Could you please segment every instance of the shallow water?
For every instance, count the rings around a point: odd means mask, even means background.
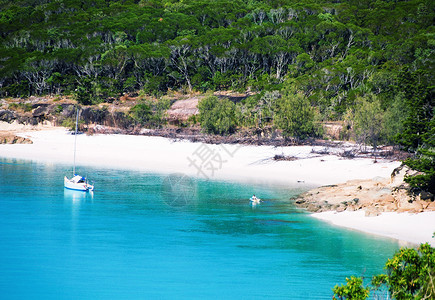
[[[209,181],[117,170],[99,169],[86,169],[96,184],[95,193],[76,192],[63,189],[63,176],[68,174],[68,167],[0,159],[0,295],[5,299],[196,299],[270,298],[275,299],[332,299],[331,288],[351,275],[368,277],[381,272],[385,261],[400,247],[396,241],[332,227],[295,209],[287,199],[302,191],[283,188],[282,186],[256,185]],[[254,193],[265,201],[253,208],[247,199]]]

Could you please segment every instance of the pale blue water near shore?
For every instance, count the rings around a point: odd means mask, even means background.
[[[200,180],[189,181],[187,203],[171,202],[167,176],[118,170],[86,169],[97,185],[94,194],[68,191],[63,189],[63,175],[68,174],[68,166],[38,164],[21,161],[0,159],[0,297],[4,299],[272,299],[332,299],[331,288],[338,283],[344,283],[346,277],[352,275],[369,277],[382,271],[384,263],[399,247],[398,243],[391,240],[333,227],[312,218],[294,208],[287,199],[301,191],[275,186],[264,186]],[[253,192],[266,201],[253,209],[247,201]]]

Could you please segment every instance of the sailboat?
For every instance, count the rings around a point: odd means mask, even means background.
[[[73,173],[73,175],[71,179],[67,178],[67,176],[64,177],[64,186],[67,190],[68,189],[87,192],[88,191],[93,191],[94,187],[94,186],[88,183],[86,177],[82,177],[82,176],[75,173],[76,159],[76,144],[78,127],[79,109],[77,109],[77,112],[75,128],[74,152]]]

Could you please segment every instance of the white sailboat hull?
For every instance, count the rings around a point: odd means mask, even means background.
[[[64,187],[71,190],[84,191],[92,191],[94,188],[94,186],[89,184],[88,183],[84,181],[82,183],[83,178],[81,176],[77,176],[77,175],[70,179],[68,179],[65,175],[64,180]]]

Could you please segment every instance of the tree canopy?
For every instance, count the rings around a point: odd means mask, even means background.
[[[415,92],[422,101],[432,95],[434,51],[434,5],[432,1],[415,0],[407,1],[303,1],[286,0],[272,1],[239,0],[235,1],[222,0],[204,1],[200,0],[80,1],[76,0],[38,1],[27,0],[15,1],[1,0],[0,18],[1,96],[23,96],[48,93],[69,93],[88,79],[93,87],[90,91],[92,101],[103,100],[108,96],[146,87],[148,92],[178,88],[193,90],[222,89],[260,89],[271,84],[282,83],[291,78],[313,103],[329,113],[329,117],[339,117],[356,98],[367,91],[375,92],[386,106],[394,94],[405,85],[415,86],[407,93],[407,99]],[[406,70],[408,75],[401,78],[401,70]]]

